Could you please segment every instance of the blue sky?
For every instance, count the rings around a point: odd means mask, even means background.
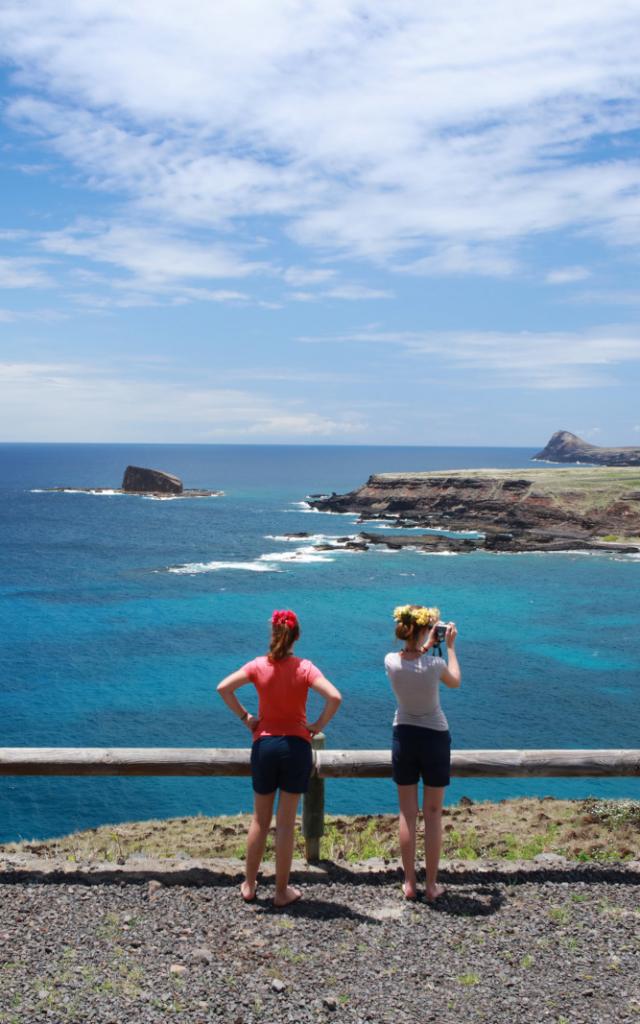
[[[640,247],[640,71],[637,59],[640,6],[621,0],[551,3],[508,0],[377,3],[352,0],[238,0],[231,6],[197,0],[68,2],[4,0],[0,19],[0,440],[476,444],[541,445],[555,429],[569,429],[601,444],[640,444]]]

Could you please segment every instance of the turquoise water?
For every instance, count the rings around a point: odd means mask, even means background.
[[[459,625],[463,688],[442,694],[455,747],[640,747],[638,599],[639,559],[579,554],[438,556],[407,552],[326,553],[321,559],[305,551],[310,542],[277,540],[290,531],[337,537],[356,531],[355,517],[312,513],[299,504],[307,493],[351,489],[373,472],[422,469],[527,466],[531,451],[517,449],[371,448],[243,446],[1,445],[0,450],[0,706],[3,746],[246,746],[249,733],[230,716],[214,692],[217,680],[265,648],[271,609],[290,605],[298,612],[304,629],[298,652],[313,659],[344,692],[343,708],[328,730],[328,746],[377,749],[388,745],[393,702],[382,668],[383,654],[393,647],[392,607],[403,602],[435,603]],[[251,807],[250,781],[243,779],[0,779],[0,839],[54,835],[106,822],[197,813],[231,813]],[[132,496],[43,493],[48,486],[117,486],[128,462],[164,468],[181,476],[186,486],[224,489],[225,497],[190,501],[156,501]],[[519,794],[640,796],[637,780],[462,780],[455,780],[448,798],[496,799]],[[354,813],[395,809],[395,793],[391,782],[347,780],[327,783],[328,810]]]

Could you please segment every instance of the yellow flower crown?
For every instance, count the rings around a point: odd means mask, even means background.
[[[431,626],[440,620],[440,610],[436,607],[425,607],[423,606],[413,607],[409,605],[398,606],[394,609],[393,616],[397,622],[402,622],[408,625],[413,624],[422,627]]]

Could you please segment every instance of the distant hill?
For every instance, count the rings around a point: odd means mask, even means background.
[[[583,463],[608,466],[640,466],[640,447],[602,447],[589,443],[573,433],[566,431],[557,431],[552,436],[544,449],[533,456],[533,460],[562,463]]]

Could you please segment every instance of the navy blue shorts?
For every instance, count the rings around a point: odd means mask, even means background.
[[[291,793],[306,793],[312,768],[312,748],[309,742],[297,736],[263,736],[252,744],[251,761],[253,788],[256,793],[263,795],[271,794],[278,789]]]
[[[433,787],[444,787],[450,784],[450,764],[451,738],[448,730],[437,730],[411,725],[398,725],[393,727],[392,758],[392,776],[397,785],[410,785],[417,784],[420,777],[425,785]]]

